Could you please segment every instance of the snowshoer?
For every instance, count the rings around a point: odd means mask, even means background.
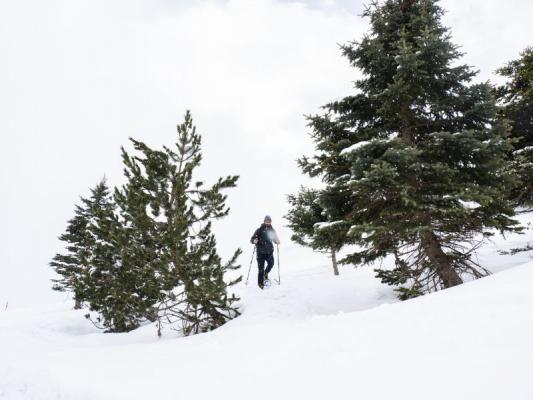
[[[251,242],[256,245],[257,251],[257,259],[259,271],[258,278],[258,285],[262,290],[264,287],[265,281],[268,281],[268,275],[272,269],[274,264],[274,255],[273,257],[274,249],[273,242],[279,244],[280,242],[277,234],[272,225],[272,221],[271,217],[267,215],[264,219],[264,223],[256,230],[251,239]],[[267,263],[267,267],[265,271],[265,261]]]

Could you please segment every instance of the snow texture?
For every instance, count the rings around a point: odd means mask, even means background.
[[[480,207],[482,206],[478,203],[474,201],[469,201],[459,200],[460,204],[466,209],[475,209]]]
[[[340,154],[342,155],[346,155],[353,152],[361,147],[366,145],[370,143],[370,141],[362,141],[357,143],[356,143],[342,150]]]
[[[516,155],[533,150],[533,146],[527,146],[525,147],[517,150],[512,153],[515,155]]]
[[[297,270],[282,265],[282,283],[261,291],[254,285],[240,286],[243,315],[213,332],[184,338],[166,330],[162,339],[157,339],[154,325],[148,325],[127,334],[103,334],[82,317],[85,312],[71,310],[71,303],[0,311],[0,400],[14,400],[189,399],[351,399],[446,399],[521,400],[532,399],[533,338],[533,262],[530,254],[498,255],[497,249],[517,247],[531,239],[531,229],[526,236],[512,235],[506,239],[497,238],[482,249],[479,261],[497,274],[450,289],[404,302],[397,302],[390,287],[382,285],[374,278],[372,268],[341,267],[341,276],[334,277],[329,266],[313,266]]]
[[[330,228],[330,227],[344,223],[344,221],[342,220],[337,220],[339,221],[325,222],[320,222],[316,223],[313,225],[315,229],[323,229]]]

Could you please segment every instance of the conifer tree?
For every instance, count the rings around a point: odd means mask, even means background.
[[[404,286],[400,290],[403,298],[460,284],[467,273],[478,278],[488,273],[472,257],[480,236],[491,235],[494,229],[505,231],[517,229],[513,217],[513,207],[503,194],[516,185],[516,179],[506,164],[505,155],[511,148],[506,125],[496,121],[496,107],[488,84],[471,84],[475,73],[469,67],[456,62],[461,55],[450,41],[449,31],[440,23],[443,12],[435,0],[388,0],[372,2],[363,15],[370,19],[370,32],[359,42],[352,42],[342,47],[343,54],[363,75],[355,84],[355,94],[325,105],[326,114],[311,118],[312,135],[319,153],[311,159],[303,158],[300,163],[304,171],[312,176],[320,176],[328,186],[349,194],[345,203],[351,209],[342,217],[349,226],[348,239],[357,242],[362,248],[341,260],[347,263],[371,263],[388,255],[396,257],[396,267],[392,270],[378,272],[385,283]]]
[[[131,139],[136,154],[130,155],[123,147],[122,154],[126,183],[112,194],[104,181],[91,190],[91,198],[82,200],[83,205],[76,208],[76,215],[69,223],[66,233],[60,238],[68,243],[66,255],[56,255],[51,264],[62,277],[55,281],[55,290],[72,290],[79,306],[83,303],[95,314],[86,314],[95,324],[109,332],[125,332],[136,328],[147,321],[158,321],[160,335],[162,325],[168,323],[186,335],[214,329],[239,314],[236,303],[239,299],[227,290],[241,280],[241,276],[228,277],[227,272],[239,269],[236,261],[241,251],[237,250],[227,262],[223,262],[216,249],[216,239],[211,230],[213,221],[228,215],[229,210],[223,190],[236,186],[237,176],[220,177],[213,186],[205,188],[202,181],[193,181],[193,172],[201,163],[201,138],[192,123],[192,116],[187,111],[184,123],[177,127],[178,137],[175,149],[165,147],[161,150],[154,150],[142,142]]]
[[[62,292],[67,291],[72,292],[75,303],[74,309],[80,309],[85,298],[83,291],[82,277],[89,264],[90,254],[90,250],[93,242],[92,237],[87,228],[89,221],[86,199],[81,198],[82,205],[75,205],[75,215],[72,219],[68,221],[66,232],[58,237],[60,240],[66,243],[65,254],[56,254],[50,263],[50,265],[61,278],[51,280],[53,283],[52,289]]]
[[[533,208],[533,48],[529,47],[522,52],[519,59],[510,62],[498,70],[499,74],[507,79],[506,83],[496,89],[496,94],[501,105],[501,116],[512,124],[511,137],[515,139],[513,154],[511,155],[513,167],[517,172],[521,182],[514,190],[510,192],[512,198],[516,201],[516,205],[529,210]]]
[[[72,291],[76,309],[81,308],[83,302],[88,300],[90,296],[87,285],[87,278],[90,274],[98,244],[98,239],[91,227],[94,226],[95,219],[109,194],[109,190],[106,185],[105,179],[102,179],[94,188],[90,189],[91,194],[89,198],[81,198],[81,205],[75,205],[75,216],[68,222],[66,232],[58,238],[66,243],[66,254],[56,254],[50,264],[61,277],[60,279],[54,279],[53,289],[60,291]]]
[[[337,255],[346,241],[347,228],[349,228],[343,220],[327,220],[331,217],[321,205],[321,194],[325,197],[325,193],[318,190],[305,188],[303,186],[296,195],[289,195],[288,200],[291,207],[286,218],[289,222],[288,226],[293,232],[291,239],[295,242],[301,245],[310,247],[316,251],[330,253],[334,275],[339,275]]]
[[[95,324],[109,332],[125,332],[137,328],[146,318],[148,307],[143,303],[143,294],[141,282],[144,276],[139,275],[128,269],[129,265],[124,262],[125,255],[130,254],[132,244],[128,240],[127,235],[128,229],[119,220],[117,206],[111,192],[103,181],[94,191],[94,198],[91,204],[91,219],[88,229],[94,239],[94,243],[91,253],[90,267],[84,277],[83,283],[89,310],[97,313],[96,317],[92,319]],[[87,314],[88,319],[92,316]]]
[[[141,314],[153,313],[160,326],[164,323],[181,324],[182,331],[187,334],[213,329],[239,314],[234,304],[239,298],[227,294],[228,288],[238,282],[241,278],[225,282],[224,274],[240,267],[234,264],[241,251],[237,250],[229,262],[223,263],[216,250],[216,240],[211,231],[211,221],[227,216],[230,210],[225,206],[226,197],[221,191],[236,186],[237,176],[222,177],[211,187],[205,189],[202,181],[193,181],[193,173],[202,160],[201,149],[201,138],[192,123],[192,116],[187,112],[183,124],[177,126],[178,138],[175,149],[154,150],[142,142],[130,139],[138,155],[132,157],[123,148],[123,159],[128,183],[114,193],[125,229],[128,253],[122,260],[122,267],[131,272],[131,280],[141,279],[132,285],[141,292],[136,292]]]

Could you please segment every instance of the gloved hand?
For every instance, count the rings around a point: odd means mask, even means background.
[[[257,244],[259,240],[257,239],[259,238],[255,238],[253,242],[255,244]]]

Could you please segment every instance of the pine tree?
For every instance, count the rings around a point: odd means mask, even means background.
[[[60,279],[54,279],[53,289],[60,291],[72,291],[75,302],[75,308],[78,309],[82,307],[82,303],[89,300],[90,296],[86,282],[87,277],[90,276],[98,240],[91,228],[94,223],[95,216],[100,213],[100,208],[108,195],[109,191],[106,185],[105,179],[102,179],[94,188],[90,189],[91,194],[89,198],[81,198],[81,205],[75,205],[75,216],[68,223],[66,233],[62,234],[59,239],[67,243],[66,250],[66,254],[56,254],[50,264],[61,277]]]
[[[288,199],[291,209],[286,217],[289,221],[289,226],[294,233],[291,238],[296,243],[313,248],[318,251],[329,251],[331,256],[334,274],[338,275],[337,258],[338,252],[346,245],[354,244],[354,239],[348,236],[350,222],[346,220],[346,216],[350,214],[354,207],[350,189],[345,186],[350,177],[350,163],[342,153],[344,148],[352,143],[347,135],[346,127],[338,121],[332,121],[330,113],[322,116],[308,116],[309,125],[312,129],[311,136],[315,143],[317,152],[311,161],[306,155],[298,159],[298,164],[304,173],[312,177],[320,177],[325,186],[319,190],[312,190],[303,188],[295,195],[289,195]]]
[[[499,74],[507,79],[506,83],[496,89],[496,94],[501,105],[500,115],[512,124],[511,137],[515,139],[514,150],[511,156],[513,166],[520,178],[521,183],[510,193],[517,205],[526,209],[533,209],[533,48],[529,47],[522,52],[519,59],[510,62],[498,70]]]
[[[87,229],[89,219],[87,207],[75,205],[75,215],[72,219],[68,221],[66,232],[58,237],[60,240],[66,243],[66,254],[56,254],[50,263],[50,265],[60,277],[59,279],[53,279],[53,289],[62,292],[67,291],[72,292],[75,303],[75,309],[80,309],[85,298],[82,282],[82,278],[85,272],[88,268],[90,255],[89,252],[92,245],[92,237]],[[82,197],[82,202],[85,206],[88,201]]]
[[[300,163],[304,171],[312,176],[320,176],[329,186],[349,197],[345,203],[351,209],[342,217],[350,227],[348,239],[357,242],[362,248],[341,260],[346,263],[371,263],[388,255],[396,257],[396,267],[391,271],[377,271],[385,283],[405,286],[400,289],[402,298],[461,284],[466,273],[478,278],[488,273],[472,257],[481,235],[490,236],[494,229],[505,231],[517,229],[512,205],[503,194],[517,184],[506,163],[505,154],[512,148],[507,136],[507,127],[496,120],[496,109],[489,84],[471,84],[475,73],[467,66],[455,62],[461,55],[450,41],[449,31],[441,23],[442,10],[434,0],[387,0],[373,3],[362,14],[370,19],[370,32],[359,42],[352,42],[342,47],[343,53],[354,67],[362,71],[362,78],[355,82],[355,94],[325,105],[326,114],[309,119],[318,153],[313,159],[303,158]]]
[[[221,178],[207,189],[202,181],[193,181],[193,172],[201,163],[201,138],[192,123],[192,116],[187,111],[184,123],[178,126],[178,138],[175,150],[165,147],[161,150],[154,150],[142,142],[132,139],[135,155],[131,155],[122,147],[122,155],[126,183],[111,193],[104,180],[91,190],[91,197],[82,201],[61,240],[67,242],[67,254],[55,256],[51,263],[62,278],[55,280],[54,290],[72,290],[78,306],[85,304],[91,312],[86,315],[97,326],[109,332],[127,332],[148,321],[158,322],[160,335],[162,325],[168,323],[188,334],[214,329],[239,314],[235,303],[239,300],[234,294],[227,293],[229,288],[241,280],[240,276],[229,279],[226,273],[240,268],[236,263],[240,249],[224,264],[217,252],[215,235],[211,232],[212,221],[228,216],[229,210],[225,204],[227,197],[221,191],[236,186],[237,176]]]
[[[126,332],[136,328],[146,319],[148,305],[142,304],[143,296],[141,281],[143,277],[133,273],[123,261],[124,255],[129,254],[131,247],[127,237],[128,230],[119,220],[116,203],[112,194],[105,182],[101,182],[93,192],[93,200],[91,204],[91,219],[87,228],[94,238],[94,242],[91,252],[90,265],[83,279],[83,284],[89,310],[98,313],[93,319],[89,313],[87,317],[92,319],[95,324],[108,332]]]
[[[321,205],[321,200],[324,201],[325,193],[318,190],[305,188],[303,186],[296,195],[289,195],[288,200],[291,207],[286,217],[289,222],[288,226],[294,232],[290,239],[301,245],[310,247],[316,251],[330,253],[334,275],[339,275],[337,255],[345,243],[347,230],[349,228],[343,220],[330,220],[331,216]],[[335,210],[339,208],[329,208]]]
[[[121,268],[128,271],[140,306],[139,315],[152,313],[159,322],[160,329],[163,323],[180,324],[184,334],[196,333],[216,328],[239,313],[234,305],[238,298],[227,294],[227,289],[239,281],[240,277],[229,282],[224,281],[225,272],[239,268],[235,263],[240,253],[238,249],[228,263],[223,264],[216,250],[216,240],[211,231],[211,222],[228,215],[229,209],[225,206],[226,196],[222,194],[222,190],[236,186],[237,176],[222,177],[210,188],[204,189],[202,181],[193,181],[193,172],[200,164],[202,157],[200,148],[201,138],[192,123],[192,116],[187,112],[183,124],[177,126],[178,138],[175,150],[167,147],[162,150],[154,150],[142,142],[130,139],[138,155],[132,157],[123,148],[123,159],[128,183],[114,194],[124,226],[128,253],[123,256]]]

